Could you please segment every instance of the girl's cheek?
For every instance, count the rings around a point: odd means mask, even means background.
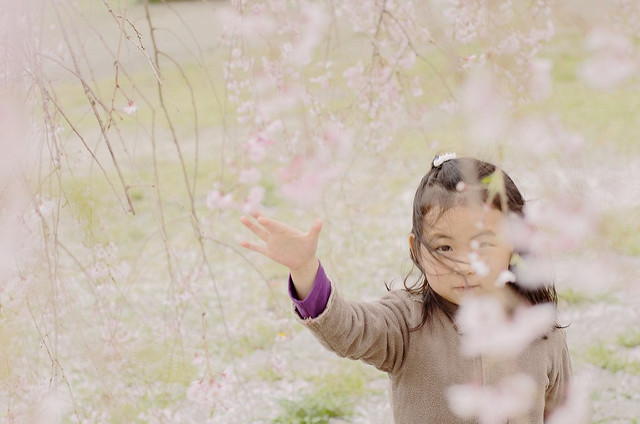
[[[424,263],[424,269],[427,276],[436,277],[443,274],[445,269],[446,268],[442,266],[442,264],[435,263],[432,261],[426,260],[422,263]]]
[[[428,268],[431,273],[431,275],[437,277],[449,274],[452,272],[450,269],[440,264]]]

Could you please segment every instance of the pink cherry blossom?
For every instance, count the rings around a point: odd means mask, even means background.
[[[538,249],[541,247],[538,234],[534,225],[528,220],[514,213],[510,213],[504,222],[505,232],[515,250],[520,251],[529,251]]]
[[[319,154],[310,158],[305,158],[298,156],[289,166],[282,169],[280,175],[284,182],[281,187],[281,192],[284,196],[302,204],[312,204],[320,200],[328,183],[334,179],[339,173],[339,168],[331,163],[331,158],[325,154]]]
[[[133,100],[129,100],[127,106],[123,107],[124,112],[129,115],[131,115],[137,111],[138,109],[138,107]]]
[[[480,276],[486,276],[490,271],[489,267],[485,262],[480,259],[477,252],[472,252],[467,255],[470,261],[470,265],[474,272]]]
[[[34,405],[29,422],[36,424],[54,424],[63,422],[65,416],[70,407],[69,400],[59,392],[53,391],[46,394],[42,400],[38,404]]]
[[[252,167],[252,168],[241,170],[238,176],[238,182],[245,185],[250,185],[255,184],[259,182],[261,178],[261,172],[256,168]]]
[[[293,180],[286,183],[281,186],[281,191],[283,195],[293,200],[302,204],[312,204],[321,200],[324,189],[328,182],[332,180],[336,175],[336,171],[330,167],[320,168],[311,167],[310,169],[305,169],[302,174]]]
[[[235,33],[250,42],[257,42],[274,33],[277,28],[277,23],[271,14],[265,13],[258,9],[251,10],[254,12],[241,15],[231,8],[219,8],[216,12],[218,21],[225,32]]]
[[[261,186],[255,186],[250,189],[248,194],[243,204],[242,209],[243,213],[248,214],[253,212],[257,210],[261,204],[263,200],[265,192],[265,188]]]
[[[538,248],[549,249],[553,251],[570,251],[578,246],[595,233],[599,206],[584,198],[563,194],[553,197],[549,197],[545,202],[531,203],[524,208],[528,220],[539,230]]]
[[[331,152],[340,157],[345,157],[351,153],[354,143],[350,133],[340,123],[334,122],[328,122],[321,132],[320,137],[331,151]]]
[[[553,86],[551,72],[554,63],[549,59],[536,58],[531,60],[530,65],[530,75],[528,84],[529,94],[531,98],[537,101],[541,101],[550,97],[553,91]]]
[[[449,7],[445,9],[444,14],[451,24],[449,36],[453,37],[458,41],[465,44],[474,40],[479,36],[484,36],[487,30],[488,20],[488,13],[486,2],[470,2],[462,0],[453,0],[449,2]]]
[[[552,305],[542,304],[531,306],[521,306],[516,309],[512,316],[508,316],[502,304],[495,297],[481,296],[467,296],[461,304],[456,317],[456,322],[462,335],[461,348],[464,354],[468,356],[485,355],[497,357],[514,357],[520,354],[527,346],[550,330],[555,322],[556,316],[555,309]]]
[[[548,256],[540,254],[524,254],[517,257],[515,264],[514,272],[516,276],[518,284],[526,288],[533,289],[539,288],[554,281],[554,269],[552,261]]]
[[[633,44],[627,37],[610,29],[596,28],[590,32],[585,41],[585,47],[592,52],[591,56],[583,62],[578,71],[578,74],[586,83],[595,88],[604,89],[608,89],[616,87],[628,78],[635,74],[638,67],[636,59],[633,56]]]
[[[292,53],[292,58],[296,64],[307,64],[311,60],[311,56],[322,35],[325,33],[325,29],[329,22],[329,17],[321,3],[316,3],[308,2],[300,10],[300,14],[298,18],[300,25],[299,35],[294,49]]]
[[[499,91],[494,79],[491,73],[485,69],[478,69],[470,74],[461,90],[460,96],[460,100],[468,122],[468,131],[469,137],[481,143],[485,143],[493,141],[500,137],[505,130],[509,119],[507,104],[503,96]]]
[[[267,152],[268,147],[273,145],[276,143],[274,141],[266,137],[264,133],[260,132],[254,136],[249,139],[245,145],[245,150],[246,150],[250,160],[253,162],[261,162],[265,159]]]
[[[221,390],[221,384],[213,378],[208,379],[204,379],[192,381],[186,392],[188,400],[197,404],[205,406],[209,406],[214,404],[218,395]]]
[[[518,418],[527,414],[536,394],[536,384],[531,376],[521,373],[501,379],[496,386],[484,386],[473,384],[451,386],[447,391],[447,399],[452,410],[460,417],[464,419],[477,418],[480,424],[503,424],[509,420]]]
[[[507,283],[512,282],[516,282],[516,275],[512,272],[508,270],[504,270],[499,273],[498,277],[495,282],[496,287],[504,287]]]
[[[545,421],[546,424],[586,424],[589,422],[588,391],[584,384],[580,384],[580,380],[576,379],[573,384],[571,384],[564,404],[555,409],[551,415]]]
[[[216,184],[213,191],[212,189],[207,195],[206,204],[209,209],[228,209],[234,206],[234,202],[232,193],[224,193],[220,188],[219,184]]]

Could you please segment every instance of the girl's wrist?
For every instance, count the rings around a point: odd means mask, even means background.
[[[300,300],[304,300],[310,292],[313,286],[319,267],[319,260],[314,256],[313,258],[302,266],[295,269],[290,269],[291,277],[294,286]]]
[[[313,273],[317,272],[317,269],[319,265],[319,261],[317,257],[315,255],[314,257],[299,267],[295,268],[290,268],[290,272],[293,274],[298,274],[305,273],[303,274]]]

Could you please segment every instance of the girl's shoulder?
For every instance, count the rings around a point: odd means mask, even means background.
[[[546,335],[546,339],[551,346],[556,350],[562,351],[567,349],[567,337],[565,332],[563,328],[553,327]]]
[[[422,299],[420,295],[413,294],[404,289],[394,289],[386,293],[378,302],[381,305],[394,309],[403,315],[408,323],[413,323],[420,322],[421,320],[424,307]]]

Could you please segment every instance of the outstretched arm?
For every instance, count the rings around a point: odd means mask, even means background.
[[[263,216],[258,213],[254,213],[252,218],[245,216],[241,217],[241,222],[262,240],[265,244],[258,244],[244,241],[239,244],[244,247],[262,254],[275,261],[289,268],[296,291],[300,299],[306,298],[312,288],[318,269],[319,264],[316,254],[318,240],[322,225],[322,221],[318,219],[314,221],[309,232],[305,233],[278,221]]]
[[[390,293],[379,301],[374,303],[350,302],[343,299],[335,291],[331,290],[330,283],[320,268],[316,253],[317,242],[322,225],[320,220],[314,221],[309,232],[304,233],[285,224],[265,217],[255,213],[252,217],[242,217],[240,221],[265,243],[241,242],[242,246],[262,254],[289,268],[292,280],[298,299],[312,300],[315,294],[309,295],[312,289],[322,291],[317,284],[324,281],[327,285],[326,303],[322,303],[322,313],[298,309],[302,321],[315,335],[324,346],[342,356],[365,361],[386,372],[398,370],[402,362],[407,345],[410,323],[418,322],[416,317],[422,310],[421,303],[416,304],[407,292]]]

